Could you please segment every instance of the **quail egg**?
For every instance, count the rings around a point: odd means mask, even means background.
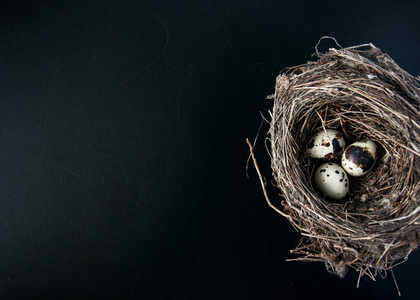
[[[373,141],[369,140],[362,141],[356,142],[346,148],[342,155],[341,160],[341,164],[343,168],[349,175],[356,176],[362,176],[369,172],[375,164],[377,157],[377,145]]]
[[[331,129],[327,129],[327,130],[319,132],[313,135],[309,141],[308,145],[307,152],[310,157],[319,159],[324,160],[330,160],[339,157],[343,151],[345,147],[345,141],[343,135],[339,131]]]
[[[336,200],[340,200],[346,197],[349,191],[349,181],[346,173],[341,166],[335,163],[328,162],[323,164],[319,166],[315,173],[314,177],[314,181],[320,192],[325,195],[332,199]]]

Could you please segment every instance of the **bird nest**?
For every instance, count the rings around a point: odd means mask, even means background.
[[[377,274],[384,276],[396,265],[407,260],[409,254],[420,245],[420,101],[420,81],[403,70],[387,55],[371,44],[353,47],[337,49],[331,48],[325,53],[316,53],[318,60],[287,69],[276,78],[275,93],[267,98],[274,100],[266,146],[270,155],[275,186],[280,189],[282,197],[277,205],[273,205],[269,199],[249,141],[250,148],[268,204],[287,219],[302,235],[299,245],[290,252],[300,256],[291,260],[324,262],[328,271],[341,277],[345,276],[349,266],[359,271],[359,280],[364,274],[374,279]],[[333,202],[326,199],[319,193],[313,183],[314,173],[320,162],[308,157],[306,150],[311,136],[316,132],[328,129],[336,129],[343,133],[347,144],[367,138],[377,143],[379,155],[373,170],[361,177],[350,177],[350,194],[343,201]]]

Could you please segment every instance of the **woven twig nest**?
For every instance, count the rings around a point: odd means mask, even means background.
[[[359,276],[368,275],[373,279],[378,273],[382,275],[407,259],[410,253],[420,245],[420,98],[420,81],[403,70],[387,55],[371,44],[348,48],[330,49],[325,53],[316,53],[318,60],[288,69],[277,77],[274,94],[267,98],[275,99],[267,139],[275,185],[280,189],[282,198],[281,205],[272,205],[264,189],[269,205],[286,218],[303,235],[300,244],[291,252],[299,255],[295,260],[325,262],[327,270],[341,277],[345,276],[349,266],[359,271]],[[334,202],[324,199],[313,184],[313,174],[320,162],[308,157],[306,150],[310,138],[314,133],[326,129],[335,129],[342,132],[348,144],[364,138],[374,141],[379,147],[379,155],[373,170],[363,177],[350,177],[350,193],[344,201]]]

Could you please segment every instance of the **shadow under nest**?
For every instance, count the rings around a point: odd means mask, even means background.
[[[269,152],[275,185],[280,189],[282,200],[275,205],[269,200],[249,141],[250,149],[268,204],[291,223],[302,236],[300,244],[290,252],[300,256],[291,260],[324,262],[327,270],[341,277],[345,276],[349,266],[359,271],[359,279],[365,274],[373,279],[379,274],[383,275],[398,264],[407,260],[410,253],[420,245],[420,85],[419,80],[403,70],[387,55],[371,44],[339,49],[331,48],[325,53],[316,53],[318,60],[287,69],[277,77],[274,94],[266,98],[274,100],[266,146]],[[332,202],[324,199],[313,185],[313,174],[319,162],[308,157],[306,150],[308,142],[313,133],[327,129],[336,129],[342,132],[348,144],[367,137],[379,146],[379,155],[375,166],[366,176],[350,178],[350,193],[344,201]]]

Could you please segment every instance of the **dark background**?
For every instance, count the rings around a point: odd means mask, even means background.
[[[261,123],[260,111],[267,116],[273,102],[264,98],[273,92],[275,78],[283,68],[303,63],[310,59],[319,38],[324,35],[334,36],[343,47],[371,42],[388,54],[403,68],[415,76],[420,74],[418,1],[221,1],[156,0],[152,1],[77,0],[73,1],[12,1],[1,6],[0,49],[0,299],[314,299],[398,299],[390,278],[362,279],[360,288],[356,290],[357,274],[351,269],[344,280],[327,273],[322,263],[285,262],[300,238],[288,222],[266,205],[253,165],[249,170],[250,180],[246,176],[246,163],[249,152],[245,139],[254,138]],[[394,269],[404,299],[418,299],[420,253],[414,251],[408,262]],[[269,127],[265,124],[255,151],[263,174],[270,175],[270,161],[261,142]],[[334,44],[325,40],[322,51]],[[276,199],[276,189],[269,194]]]

